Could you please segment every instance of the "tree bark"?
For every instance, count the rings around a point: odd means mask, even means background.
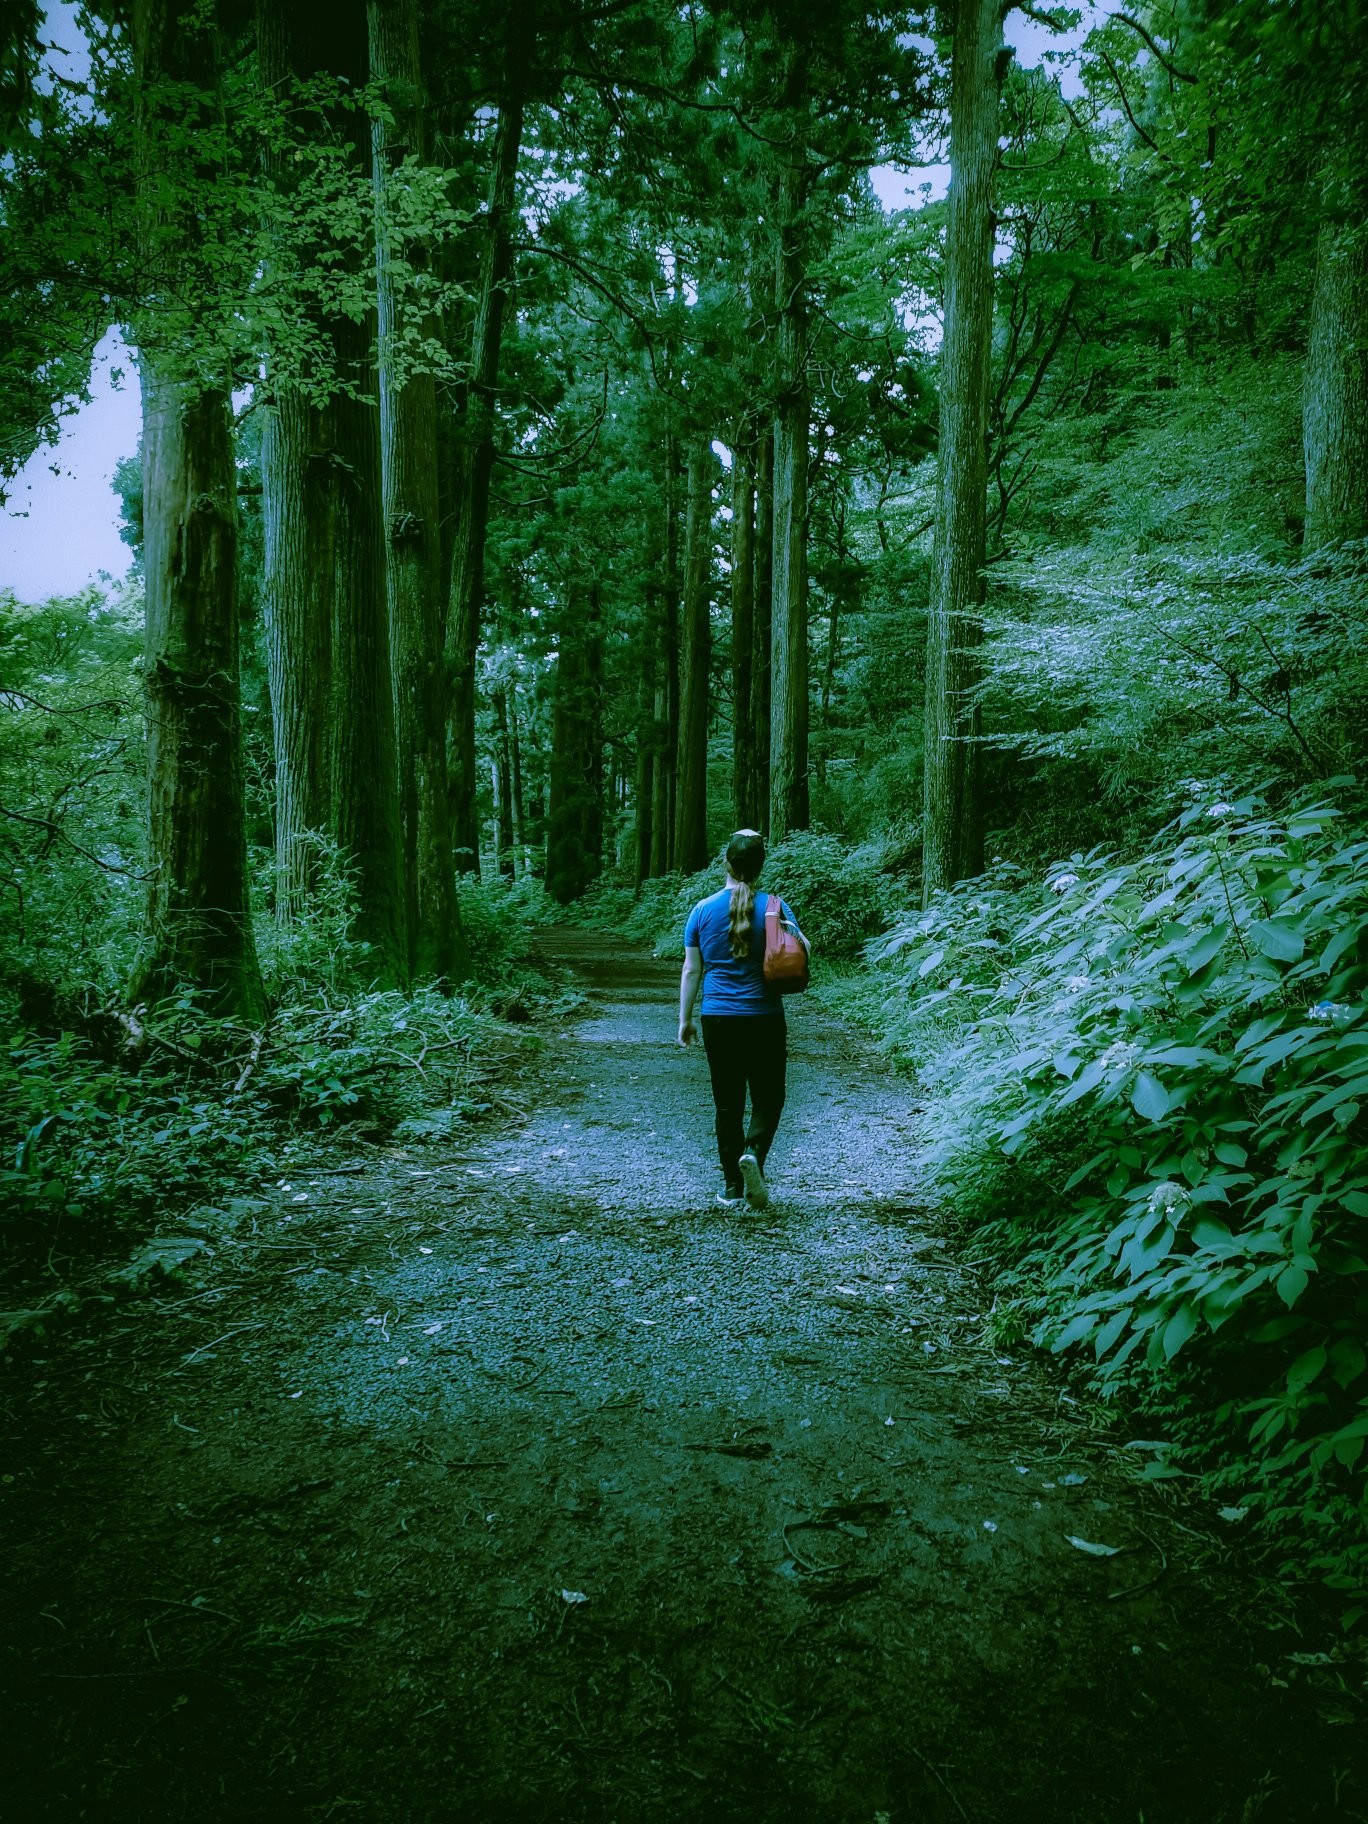
[[[929,610],[924,732],[923,896],[927,901],[936,890],[983,871],[983,848],[978,688],[986,530],[987,441],[994,284],[994,174],[997,156],[1000,90],[1005,64],[999,0],[963,0],[956,13],[952,57],[950,184],[946,230],[944,330],[940,364],[940,430],[932,601]]]
[[[194,374],[177,345],[163,346],[151,315],[138,326],[143,402],[143,453],[149,888],[133,992],[147,1000],[186,984],[204,993],[213,1010],[257,1022],[265,1009],[248,898],[239,684],[236,472],[232,439],[229,376]],[[180,264],[194,265],[199,248],[174,236],[214,232],[205,208],[186,213],[168,234],[159,196],[169,180],[163,130],[179,140],[200,108],[217,124],[220,90],[217,23],[183,0],[135,0],[131,23],[136,79],[137,170],[146,263],[176,285]],[[204,169],[190,174],[212,196],[212,149]]]
[[[496,748],[494,774],[496,813],[496,869],[501,874],[512,878],[516,873],[512,795],[512,773],[507,693],[501,688],[494,696],[496,731]]]
[[[800,242],[807,180],[795,146],[780,181],[774,306],[778,316],[778,394],[774,433],[770,782],[769,797],[770,834],[777,841],[809,824],[807,584],[809,390],[806,369],[807,347],[806,277]]]
[[[1303,396],[1303,427],[1306,488],[1304,545],[1307,551],[1368,535],[1368,229],[1326,223],[1320,230],[1317,246]]]
[[[679,717],[679,617],[680,597],[678,485],[678,452],[674,435],[666,435],[665,446],[664,526],[660,640],[662,680],[657,693],[656,718],[659,733],[654,771],[651,874],[657,877],[670,873],[678,866],[673,850],[676,795],[676,769]]]
[[[286,928],[305,912],[318,878],[321,857],[319,843],[333,838],[330,736],[332,692],[332,598],[336,569],[328,430],[325,409],[312,402],[303,387],[268,361],[273,398],[263,415],[261,450],[263,530],[263,621],[271,702],[275,771],[275,917]],[[298,26],[271,0],[258,0],[256,15],[258,73],[268,104],[282,110],[290,105],[293,80],[316,69],[316,60],[300,41]],[[272,186],[287,194],[292,186],[294,163],[277,148],[268,152],[266,169]]]
[[[633,865],[634,886],[638,889],[651,874],[654,797],[654,771],[657,757],[656,692],[658,617],[657,591],[648,588],[641,624],[638,666],[636,726],[636,756],[633,797],[635,810]]]
[[[758,771],[754,725],[752,719],[752,677],[755,660],[755,502],[754,449],[749,430],[744,428],[734,444],[732,467],[731,579],[733,744],[733,812],[735,828],[759,828]]]
[[[593,591],[562,635],[555,669],[546,833],[546,890],[562,905],[581,895],[600,871],[602,830],[601,645],[596,595]]]
[[[396,373],[396,358],[410,310],[393,272],[388,191],[406,157],[426,162],[430,156],[425,96],[420,65],[416,0],[368,0],[371,77],[380,85],[390,114],[371,121],[377,210],[377,271],[379,308],[381,457],[390,639],[393,674],[399,822],[410,974],[416,979],[459,980],[469,969],[454,887],[450,796],[447,772],[443,646],[443,605],[437,465],[437,398],[432,373]],[[441,327],[431,315],[417,325],[425,336],[436,339]],[[408,265],[422,267],[422,247],[402,249]]]
[[[263,494],[263,621],[271,702],[275,768],[275,915],[281,926],[293,925],[305,910],[318,876],[320,839],[331,835],[332,796],[328,737],[332,691],[332,593],[334,573],[332,507],[325,452],[328,440],[320,410],[309,402],[300,387],[285,380],[276,386],[274,404],[265,411],[261,447]]]
[[[757,453],[755,506],[753,640],[750,719],[754,745],[757,817],[755,825],[766,837],[769,833],[772,637],[773,511],[774,440],[772,423],[762,429]]]
[[[480,283],[473,333],[470,377],[458,445],[454,489],[457,520],[452,553],[447,658],[450,692],[450,760],[456,867],[479,873],[475,748],[476,676],[484,585],[484,556],[495,442],[495,413],[501,341],[513,266],[512,242],[516,211],[516,179],[523,127],[526,48],[520,34],[510,22],[502,99],[494,139]]]
[[[695,873],[707,864],[707,761],[711,649],[710,612],[712,537],[712,482],[715,459],[707,435],[700,435],[691,446],[688,465],[684,600],[680,648],[680,697],[674,849],[675,866],[684,873]]]
[[[511,686],[507,696],[507,709],[509,729],[511,799],[514,851],[518,859],[519,871],[526,872],[530,866],[526,842],[526,820],[522,768],[520,727],[518,718],[516,686]]]
[[[339,318],[333,336],[341,373],[352,376],[362,397],[337,396],[333,402],[337,582],[333,626],[335,691],[332,724],[333,822],[342,852],[355,865],[357,888],[356,937],[370,948],[370,972],[385,983],[405,978],[408,949],[398,810],[393,688],[390,655],[375,353],[375,321],[369,315],[358,324]]]
[[[382,980],[401,980],[408,972],[406,893],[400,845],[382,499],[375,316],[369,312],[358,322],[343,314],[318,318],[317,329],[330,347],[332,395],[324,406],[311,405],[288,373],[279,374],[263,447],[267,642],[278,759],[277,814],[279,909],[287,921],[303,908],[316,866],[309,835],[321,830],[334,840],[354,876],[357,905],[352,934],[369,948],[368,968]],[[292,82],[329,74],[359,88],[369,71],[364,0],[344,0],[323,24],[263,2],[258,6],[258,48],[263,84],[286,104]],[[373,170],[369,120],[360,110],[338,108],[330,123],[359,183]],[[360,279],[373,281],[374,265],[358,252],[346,252]]]

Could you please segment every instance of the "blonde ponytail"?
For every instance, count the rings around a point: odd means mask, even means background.
[[[756,896],[754,882],[742,881],[731,890],[728,931],[731,955],[735,959],[744,959],[750,955],[753,936],[752,925]]]

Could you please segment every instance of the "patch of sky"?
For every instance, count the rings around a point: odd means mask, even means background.
[[[115,464],[136,452],[141,422],[140,392],[130,354],[118,330],[112,328],[97,346],[91,372],[89,401],[65,420],[56,447],[40,447],[7,488],[9,500],[0,518],[0,587],[11,588],[21,600],[34,602],[76,592],[103,574],[115,580],[125,576],[133,556],[118,534],[119,508],[111,486]]]

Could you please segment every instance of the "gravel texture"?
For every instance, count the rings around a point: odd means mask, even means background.
[[[1059,1824],[1264,1824],[1364,1816],[1362,1680],[1334,1639],[1292,1637],[1280,1599],[1245,1570],[1215,1512],[1141,1476],[1156,1455],[1117,1420],[1076,1400],[1051,1363],[991,1348],[976,1274],[922,1204],[911,1160],[917,1113],[907,1088],[861,1038],[802,1004],[791,1005],[790,1099],[769,1168],[774,1200],[765,1214],[719,1211],[705,1060],[675,1045],[675,970],[586,934],[554,933],[544,949],[585,986],[589,1012],[552,1033],[517,1091],[525,1117],[450,1145],[300,1152],[290,1173],[233,1199],[178,1284],[27,1354],[11,1378],[14,1435],[1,1506],[12,1739],[7,1818],[537,1821],[541,1824],[985,1824],[1037,1818]]]

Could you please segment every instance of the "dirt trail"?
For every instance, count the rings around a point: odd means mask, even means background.
[[[565,932],[547,945],[589,988],[591,1013],[553,1036],[527,1084],[527,1121],[458,1145],[315,1157],[233,1205],[236,1227],[190,1268],[190,1283],[66,1334],[10,1372],[10,1413],[22,1428],[0,1490],[11,1739],[5,1818],[539,1821],[549,1824],[1006,1824],[1248,1824],[1367,1816],[1360,1705],[1339,1669],[1288,1660],[1325,1643],[1268,1632],[1268,1595],[1222,1558],[1214,1524],[1136,1473],[1146,1458],[1075,1403],[1045,1365],[988,1347],[972,1273],[935,1231],[910,1175],[908,1090],[855,1035],[801,1006],[791,1012],[791,1096],[771,1166],[777,1198],[764,1218],[717,1211],[705,1062],[674,1045],[674,969]],[[1121,1549],[1094,1557],[1069,1538]]]

